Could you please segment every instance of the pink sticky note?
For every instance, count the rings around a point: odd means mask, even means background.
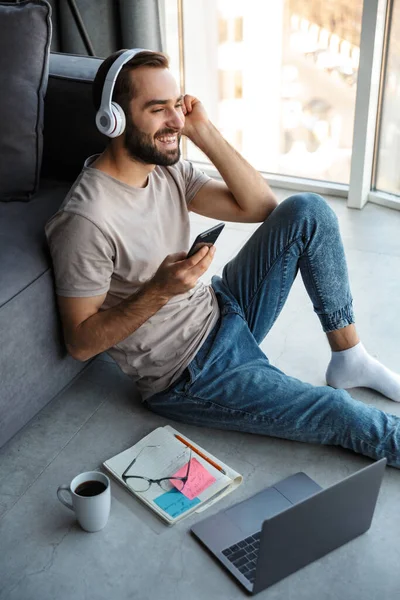
[[[191,458],[189,477],[185,485],[181,491],[188,499],[192,500],[216,481],[215,477],[209,473],[205,467],[195,458]],[[187,463],[172,476],[175,477],[184,477],[187,472]],[[178,489],[178,484],[172,479],[169,481]]]

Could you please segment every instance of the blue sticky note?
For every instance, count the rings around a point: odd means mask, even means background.
[[[180,515],[200,503],[199,497],[192,500],[189,499],[176,489],[174,488],[158,497],[154,501],[159,507],[172,517],[174,518]]]

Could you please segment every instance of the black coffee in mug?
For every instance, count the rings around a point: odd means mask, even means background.
[[[75,490],[75,494],[86,497],[90,497],[95,496],[100,494],[106,490],[106,486],[103,482],[95,480],[87,481],[82,483],[77,486]]]

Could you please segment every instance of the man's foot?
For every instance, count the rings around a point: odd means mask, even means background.
[[[375,390],[394,401],[400,402],[400,376],[387,368],[374,358],[368,354],[361,342],[351,348],[343,351],[336,352],[332,352],[332,357],[326,373],[326,380],[328,385],[335,388],[342,388],[346,389],[356,387],[367,387]]]

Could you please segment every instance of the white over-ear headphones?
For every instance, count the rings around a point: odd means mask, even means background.
[[[124,132],[126,123],[125,113],[119,104],[112,102],[112,96],[116,80],[122,67],[139,52],[146,51],[145,49],[138,48],[129,50],[122,53],[112,64],[106,76],[103,87],[100,107],[96,114],[96,125],[99,131],[105,135],[111,138],[117,137]]]

